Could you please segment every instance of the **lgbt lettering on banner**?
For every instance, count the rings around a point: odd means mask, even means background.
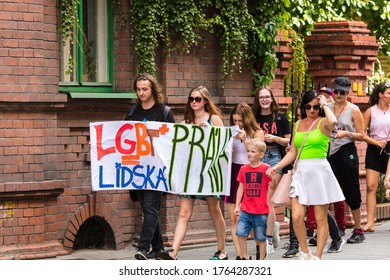
[[[141,189],[155,190],[178,194],[188,194],[221,195],[230,193],[231,160],[232,156],[232,136],[235,131],[235,127],[218,127],[214,126],[202,127],[195,125],[154,122],[120,121],[90,123],[91,165],[92,187],[93,191],[106,190]]]

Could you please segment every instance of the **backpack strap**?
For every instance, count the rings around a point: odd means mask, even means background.
[[[163,107],[164,105],[164,122],[167,122],[168,118],[168,115],[171,109],[170,107],[164,104]]]

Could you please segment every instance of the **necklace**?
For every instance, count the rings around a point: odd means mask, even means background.
[[[345,102],[343,106],[337,115],[336,117],[338,120],[340,116],[346,106],[348,102]],[[334,103],[334,115],[336,112],[336,108]]]
[[[387,109],[385,109],[385,110],[380,107],[378,102],[377,106],[379,110],[383,112],[383,114],[386,114],[388,112],[389,106],[387,103]]]

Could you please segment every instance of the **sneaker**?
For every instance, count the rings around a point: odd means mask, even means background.
[[[291,245],[287,248],[289,249],[283,254],[283,258],[291,258],[297,256],[299,256],[299,247]]]
[[[306,233],[308,238],[309,238],[313,237],[314,234],[312,230],[308,228],[306,228]]]
[[[304,252],[299,253],[299,260],[313,260],[315,256],[314,257],[309,249],[309,252],[308,253],[304,253]]]
[[[332,241],[328,248],[327,252],[330,253],[337,253],[341,251],[342,247],[345,243],[345,240],[342,238],[338,239],[340,240],[332,240]]]
[[[310,245],[317,246],[317,236],[315,233],[314,237],[310,238],[308,242]]]
[[[347,238],[347,243],[353,244],[357,243],[361,243],[365,240],[364,231],[361,229],[354,229],[353,232],[352,236],[348,239]]]
[[[340,228],[339,233],[341,234],[339,235],[343,237],[344,235],[345,237],[345,230],[341,230]]]
[[[275,222],[274,227],[272,242],[274,248],[277,248],[279,246],[280,240],[280,224],[279,222]]]
[[[269,255],[275,253],[275,251],[274,247],[272,243],[267,242],[267,255]]]
[[[228,260],[228,257],[226,253],[225,257],[221,258],[221,256],[220,256],[222,252],[219,250],[214,254],[214,256],[209,259],[212,260]]]
[[[140,260],[147,260],[147,254],[146,250],[139,249],[135,254],[135,259]]]

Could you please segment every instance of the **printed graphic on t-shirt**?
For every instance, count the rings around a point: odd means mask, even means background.
[[[275,122],[272,122],[272,124],[268,123],[270,122],[265,122],[264,124],[263,122],[262,129],[263,129],[265,134],[270,134],[277,135],[277,127]]]
[[[247,172],[246,175],[246,189],[245,189],[247,197],[260,197],[261,191],[262,179],[263,173],[259,172]]]

